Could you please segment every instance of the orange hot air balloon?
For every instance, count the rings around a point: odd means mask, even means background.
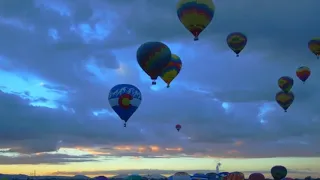
[[[303,67],[299,67],[296,71],[296,74],[299,79],[304,83],[305,83],[305,82],[309,77],[311,74],[311,72],[309,68],[305,66],[301,66]]]
[[[234,172],[230,173],[223,179],[228,180],[244,180],[245,178],[243,173],[239,172]]]

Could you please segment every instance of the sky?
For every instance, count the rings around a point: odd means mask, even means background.
[[[243,171],[247,176],[252,172],[263,172],[269,178],[271,166],[284,164],[291,177],[320,176],[320,117],[318,107],[319,95],[320,62],[308,49],[307,43],[311,38],[320,36],[320,21],[317,16],[320,4],[320,0],[293,1],[215,0],[216,10],[212,22],[200,36],[200,40],[194,43],[192,35],[182,26],[176,15],[176,1],[140,0],[90,0],[58,0],[54,1],[44,0],[0,0],[0,143],[0,173],[11,174],[29,174],[36,171],[37,175],[71,175],[81,174],[90,176],[135,173],[172,174],[177,171],[185,171],[189,173],[215,171],[216,163],[221,162],[221,171]],[[160,41],[168,45],[172,52],[180,57],[184,67],[169,89],[159,78],[156,86],[151,86],[151,80],[139,67],[136,58],[136,49],[147,41]],[[133,84],[141,90],[143,99],[139,108],[129,121],[126,129],[108,103],[108,92],[114,86],[122,83]],[[293,90],[296,98],[286,114],[273,99],[279,90],[277,80],[282,76],[291,76],[295,80]],[[230,32],[244,32],[248,38],[248,43],[238,59],[228,47],[225,40]],[[295,70],[300,66],[309,66],[312,73],[305,85],[295,77]],[[176,124],[182,124],[181,132],[175,130]]]

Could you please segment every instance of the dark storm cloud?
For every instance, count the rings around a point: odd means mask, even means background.
[[[72,1],[61,1],[41,3],[37,1],[27,1],[22,4],[14,4],[19,1],[6,2],[3,6],[11,8],[0,9],[0,13],[3,17],[0,26],[3,39],[0,43],[0,54],[9,60],[4,66],[5,70],[22,75],[26,72],[38,76],[48,82],[43,87],[51,91],[67,94],[67,98],[57,101],[72,111],[29,106],[30,102],[13,95],[0,93],[0,140],[0,146],[15,152],[28,154],[55,151],[62,147],[90,147],[94,144],[101,146],[99,150],[112,156],[134,156],[151,158],[183,156],[188,157],[210,156],[237,157],[318,156],[319,143],[316,143],[320,136],[315,127],[319,127],[317,104],[319,86],[316,79],[320,76],[317,70],[317,61],[311,61],[313,57],[307,48],[307,41],[319,31],[318,20],[315,15],[319,2],[315,0],[293,4],[288,1],[275,2],[237,1],[217,1],[215,18],[210,26],[200,37],[200,41],[194,44],[190,33],[185,30],[176,17],[175,2],[134,0],[130,3],[118,0],[108,4],[103,1],[83,1],[76,3]],[[143,82],[138,74],[142,72],[135,68],[135,49],[143,41],[160,40],[166,41],[174,53],[178,54],[183,59],[183,69],[171,88],[153,92],[149,87],[149,82]],[[143,95],[143,102],[124,130],[120,121],[108,113],[98,116],[93,116],[92,111],[105,110],[112,111],[108,104],[107,94],[110,88],[117,83],[131,83],[139,87]],[[296,99],[289,112],[284,115],[274,102],[274,95],[278,91],[277,82],[278,78],[284,75],[295,76],[295,69],[301,65],[309,65],[314,73],[304,86],[297,79],[293,89]],[[236,59],[225,44],[225,38],[231,31],[241,31],[247,34],[249,42],[241,57]],[[57,30],[59,38],[55,40],[48,36],[49,27]],[[262,115],[260,108],[266,104],[272,109]],[[114,148],[125,144],[133,149],[125,151]],[[231,109],[227,111],[222,107],[222,102],[229,102]],[[95,66],[99,72],[88,71],[88,63]],[[182,124],[182,131],[177,133],[174,128],[177,123]],[[88,23],[92,29],[81,29],[80,23]],[[112,32],[110,36],[101,37],[103,33],[101,29]],[[19,92],[15,94],[24,97],[31,94]],[[151,145],[158,146],[158,151],[150,149]],[[182,148],[171,152],[165,148]],[[47,97],[41,97],[38,101],[45,102]],[[139,152],[140,146],[148,150]],[[267,122],[260,124],[261,119]],[[122,76],[120,70],[125,70]]]
[[[34,165],[41,164],[62,164],[74,162],[78,162],[97,161],[92,158],[94,157],[89,155],[83,156],[74,156],[62,154],[40,154],[38,155],[24,155],[16,157],[4,156],[0,155],[0,164],[3,165],[22,164],[36,164]]]

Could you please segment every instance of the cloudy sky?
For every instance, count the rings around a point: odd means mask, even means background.
[[[0,168],[2,173],[20,173],[29,174],[36,170],[38,175],[65,175],[84,174],[92,176],[132,172],[172,174],[176,171],[215,171],[215,165],[220,160],[223,171],[242,171],[247,174],[254,171],[265,172],[268,177],[271,166],[279,164],[287,166],[290,176],[316,175],[320,170],[320,118],[318,104],[320,97],[320,63],[306,46],[311,38],[320,36],[320,22],[318,16],[320,0],[297,1],[285,0],[280,1],[234,0],[215,0],[216,10],[214,19],[207,29],[202,33],[198,42],[194,42],[192,36],[180,23],[176,14],[175,1],[141,0],[54,0],[0,0],[0,89]],[[183,62],[183,69],[168,90],[160,79],[157,86],[151,87],[151,80],[138,66],[136,60],[136,49],[145,41],[161,41],[167,44],[172,52],[180,56]],[[139,87],[143,95],[142,103],[124,130],[123,123],[114,113],[108,104],[108,93],[113,86],[120,83],[128,83]],[[286,114],[274,101],[275,92],[279,91],[276,80],[283,75],[291,76],[296,80],[292,91],[297,95],[295,101]],[[226,35],[238,30],[248,35],[248,44],[238,59],[225,43]],[[303,65],[311,67],[312,75],[304,86],[295,76],[296,68]],[[177,123],[182,125],[181,133],[174,130]]]

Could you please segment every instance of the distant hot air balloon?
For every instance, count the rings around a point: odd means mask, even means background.
[[[291,92],[285,93],[287,92],[281,91],[276,94],[275,98],[278,104],[283,108],[286,113],[288,111],[286,110],[290,107],[294,100],[294,94]]]
[[[226,178],[223,179],[227,180],[244,180],[245,178],[244,179],[244,174],[240,172],[231,172],[233,173],[229,173],[226,177]]]
[[[320,38],[313,38],[313,39],[309,41],[308,46],[311,52],[315,54],[318,60],[320,56]]]
[[[173,180],[191,180],[191,177],[188,173],[184,172],[178,172],[173,175]]]
[[[148,74],[153,81],[152,84],[155,85],[156,83],[156,79],[160,76],[163,71],[164,68],[168,65],[171,60],[171,52],[168,46],[163,43],[159,42],[146,42],[139,47],[137,51],[137,59],[138,63],[142,69],[143,70],[144,70],[146,74]]]
[[[179,124],[178,124],[174,127],[178,130],[176,131],[180,131],[180,130],[182,126]]]
[[[215,8],[214,4],[212,0],[179,0],[178,4],[177,5],[177,13],[178,17],[181,22],[185,27],[188,30],[193,34],[195,42],[196,41],[197,41],[200,34],[210,23],[212,20],[214,16]]]
[[[227,40],[226,40],[228,45],[230,49],[236,53],[236,56],[239,57],[240,52],[243,50],[247,43],[247,38],[243,33],[237,32],[233,32],[235,33],[232,33],[227,36]]]
[[[311,72],[309,68],[305,66],[301,66],[303,67],[299,67],[296,71],[296,74],[299,79],[304,83],[305,83],[305,82],[309,77],[311,74]]]
[[[128,84],[120,84],[115,86],[110,90],[109,95],[109,104],[110,104],[112,108],[125,123],[124,122],[124,127],[126,127],[126,124],[129,119],[134,113],[138,108],[141,103],[142,99],[142,95],[139,89],[136,87],[132,85]]]
[[[291,77],[287,76],[284,76],[278,79],[278,85],[280,88],[281,89],[285,92],[287,93],[292,89],[294,82],[294,81]]]
[[[182,67],[182,62],[180,58],[177,55],[173,54],[171,60],[165,68],[164,68],[162,73],[160,77],[161,77],[163,81],[167,83],[167,87],[169,88],[170,87],[170,83],[176,78],[180,71]]]
[[[286,177],[287,173],[287,169],[283,166],[275,166],[271,168],[271,174],[274,179],[275,180],[280,180]]]
[[[254,173],[250,174],[250,175],[248,180],[265,180],[265,176],[261,173]]]

